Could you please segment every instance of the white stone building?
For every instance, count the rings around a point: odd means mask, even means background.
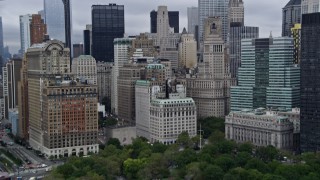
[[[97,67],[95,58],[89,55],[82,55],[77,58],[74,58],[72,62],[72,73],[76,75],[77,78],[79,78],[79,80],[83,82],[87,81],[90,84],[97,85]]]
[[[244,110],[237,112],[231,112],[225,119],[225,133],[226,139],[233,140],[239,143],[250,142],[257,146],[266,146],[271,145],[279,149],[293,149],[293,134],[294,128],[293,124],[287,117],[281,116],[276,112],[271,111],[267,111],[263,108],[260,108],[253,111],[251,110]]]
[[[179,68],[186,68],[190,69],[198,67],[197,66],[197,43],[194,38],[194,34],[187,34],[184,28],[184,31],[181,36],[180,41],[178,48],[179,56]]]

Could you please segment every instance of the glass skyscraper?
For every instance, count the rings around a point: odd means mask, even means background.
[[[293,25],[301,22],[301,0],[290,0],[282,10],[282,36],[287,36],[292,37],[291,34],[291,28],[292,28],[295,26]]]
[[[28,50],[27,49],[31,46],[31,41],[30,24],[32,19],[32,15],[30,14],[26,14],[28,15],[22,15],[19,17],[20,23],[20,34],[21,48],[21,52],[24,53]]]
[[[301,115],[300,119],[301,129],[300,133],[301,137],[301,152],[315,152],[320,150],[320,52],[320,35],[319,37],[320,29],[320,13],[313,13],[311,14],[306,14],[302,16],[301,44],[301,75],[300,79],[301,83],[301,105],[300,109]]]
[[[221,18],[222,20],[222,31],[223,39],[226,43],[227,39],[227,36],[229,31],[228,18],[228,14],[229,0],[198,0],[199,22],[199,33],[200,45],[204,38],[203,36],[204,32],[204,27],[205,19],[212,16],[217,16]]]
[[[124,5],[110,4],[108,5],[93,5],[92,8],[92,55],[97,61],[112,62],[114,61],[114,45],[113,43],[115,38],[123,38],[125,30],[124,17]]]
[[[62,0],[44,0],[44,8],[45,18],[45,22],[47,25],[47,31],[49,35],[50,39],[56,39],[61,41],[65,43],[66,42],[65,35],[65,14],[64,5]]]
[[[259,38],[259,29],[258,27],[238,26],[231,26],[230,29],[229,43],[230,45],[230,69],[231,75],[233,78],[237,77],[238,69],[240,67],[241,63],[241,40],[244,39],[248,39]]]
[[[243,39],[242,41],[241,66],[238,73],[238,86],[231,87],[231,111],[239,111],[243,109],[269,108],[290,109],[299,106],[299,77],[300,69],[293,64],[293,39],[288,37],[281,38]]]

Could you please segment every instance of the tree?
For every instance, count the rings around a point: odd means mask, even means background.
[[[254,147],[253,144],[252,144],[248,142],[242,144],[240,144],[238,150],[240,152],[246,152],[250,154],[252,154],[253,148]]]
[[[285,180],[285,178],[281,176],[273,174],[265,174],[262,179],[263,180]]]
[[[275,172],[275,174],[279,175],[285,178],[286,179],[294,180],[298,180],[300,179],[300,175],[299,174],[293,167],[294,166],[287,165],[283,165],[283,164],[279,166],[278,167]]]
[[[219,157],[215,160],[215,164],[221,168],[224,172],[228,172],[227,171],[235,166],[234,160],[229,156],[231,155],[223,155]]]
[[[249,170],[250,169],[256,169],[261,172],[264,173],[270,172],[269,168],[268,167],[263,161],[259,159],[254,158],[250,160],[249,160],[245,166],[245,169]]]
[[[185,149],[184,151],[178,152],[175,158],[174,159],[174,160],[176,164],[179,168],[183,167],[190,163],[195,161],[197,159],[195,151],[191,149]]]
[[[204,179],[208,179],[221,180],[223,179],[224,174],[223,170],[218,166],[214,165],[209,164],[211,165],[209,165],[203,170],[203,174],[202,174]]]
[[[224,133],[219,130],[217,130],[212,133],[211,134],[209,138],[208,137],[209,142],[213,144],[216,143],[223,141],[225,138],[225,137]]]
[[[248,152],[242,152],[238,153],[235,157],[235,162],[238,167],[244,167],[247,163],[250,159],[251,160],[252,157],[251,156]]]
[[[137,174],[139,170],[145,167],[146,163],[146,159],[132,159],[130,158],[125,161],[124,162],[124,174],[125,174],[127,178],[132,179],[137,179]]]
[[[189,164],[188,164],[186,168],[186,173],[187,173],[185,177],[185,179],[205,179],[202,176],[202,172],[200,168],[200,162],[193,162]]]
[[[190,139],[189,135],[187,131],[185,131],[180,134],[179,135],[177,139],[177,144],[178,144],[186,148],[188,148],[192,147],[193,144],[191,139]]]
[[[122,149],[121,143],[120,143],[119,139],[115,138],[110,138],[107,143],[107,147],[109,145],[113,145],[118,149]]]
[[[159,153],[154,153],[156,154],[152,154],[148,160],[148,161],[144,168],[140,170],[138,174],[140,178],[138,179],[163,179],[169,177],[170,171],[169,173],[168,164],[169,164],[165,158]]]
[[[268,147],[259,147],[256,151],[256,157],[257,157],[264,161],[264,162],[268,162],[272,161],[272,160],[277,158],[279,156],[279,152],[275,147],[271,146],[266,146]]]

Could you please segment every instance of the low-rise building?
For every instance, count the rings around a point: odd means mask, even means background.
[[[294,127],[292,122],[287,117],[278,115],[278,112],[272,111],[267,111],[263,108],[260,108],[253,111],[251,110],[245,109],[241,111],[233,112],[226,116],[225,123],[225,129],[226,139],[233,140],[239,143],[250,142],[257,146],[266,146],[271,145],[279,149],[287,149],[291,150],[293,147],[293,137]]]

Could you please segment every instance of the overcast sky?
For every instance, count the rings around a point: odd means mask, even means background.
[[[73,42],[78,43],[83,41],[82,32],[86,24],[91,24],[91,4],[104,4],[115,3],[125,5],[125,14],[126,34],[131,35],[135,35],[141,32],[150,32],[150,19],[149,14],[151,10],[156,9],[160,5],[167,5],[169,10],[176,11],[176,10],[180,11],[180,31],[182,31],[183,27],[187,27],[187,7],[197,6],[199,0],[115,0],[111,1],[105,0],[72,0],[73,32]],[[266,1],[258,0],[244,0],[245,8],[245,25],[250,26],[256,26],[260,27],[260,37],[268,37],[271,30],[274,36],[281,36],[282,9],[289,0],[270,0]],[[0,17],[2,15],[4,32],[4,44],[9,46],[11,53],[16,53],[20,47],[19,22],[19,15],[34,14],[43,9],[43,0],[5,0],[0,2]]]

